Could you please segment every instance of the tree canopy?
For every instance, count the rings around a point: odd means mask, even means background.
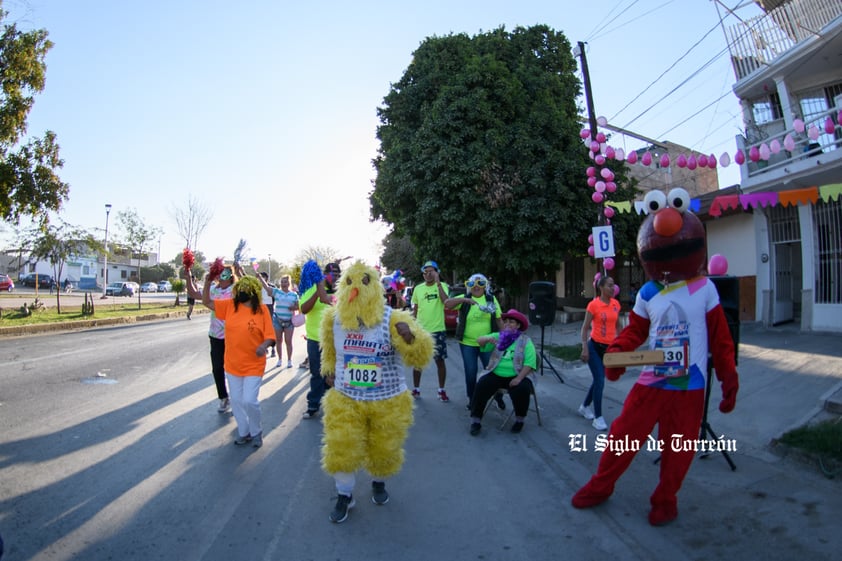
[[[581,127],[576,99],[580,94],[580,83],[575,74],[576,66],[567,37],[543,25],[506,31],[503,27],[471,37],[461,34],[426,39],[415,52],[412,61],[399,81],[392,85],[379,110],[379,152],[373,163],[377,173],[370,199],[372,217],[393,224],[396,235],[408,238],[422,257],[446,262],[463,276],[479,270],[516,289],[524,280],[550,277],[567,255],[585,253],[587,235],[597,216],[583,172],[589,164],[586,148],[578,135]]]
[[[46,211],[58,211],[69,195],[69,185],[61,181],[55,170],[63,166],[55,133],[47,130],[42,138],[34,138],[21,142],[27,128],[27,118],[34,102],[34,95],[44,90],[46,71],[45,57],[52,45],[45,30],[20,32],[14,24],[3,23],[8,14],[3,9],[0,1],[0,109],[0,220],[17,224],[22,216],[29,216],[43,223],[47,217]]]

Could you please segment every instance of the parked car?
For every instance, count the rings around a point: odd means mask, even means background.
[[[151,282],[146,282],[141,285],[140,291],[144,293],[153,293],[158,292],[158,287],[157,283]]]
[[[14,290],[15,286],[12,278],[4,274],[0,274],[0,290],[5,291],[11,292]]]
[[[157,291],[160,292],[168,292],[172,291],[172,285],[169,281],[165,280],[163,280],[157,283]]]
[[[459,309],[448,309],[446,308],[444,313],[445,315],[445,323],[446,331],[451,332],[455,332],[459,313]],[[452,286],[449,291],[448,298],[464,297],[466,293],[466,288],[463,286]]]
[[[106,296],[132,296],[137,292],[138,288],[137,284],[133,282],[114,282],[108,284],[106,288]]]
[[[56,285],[55,284],[52,276],[47,274],[37,274],[37,282],[39,288],[49,288]],[[36,273],[31,273],[21,277],[20,282],[21,286],[34,288],[36,285]]]

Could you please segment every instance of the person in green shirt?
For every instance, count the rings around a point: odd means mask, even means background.
[[[309,260],[302,268],[299,286],[300,293],[300,309],[305,318],[305,329],[307,344],[307,352],[310,375],[310,390],[307,394],[307,409],[304,415],[305,420],[316,417],[320,408],[322,398],[326,390],[326,385],[321,373],[320,336],[320,327],[324,312],[332,303],[332,298],[328,292],[331,279],[335,282],[338,277],[338,272],[329,272],[332,276],[327,279],[320,269],[318,263],[314,260]]]
[[[448,285],[440,281],[439,268],[435,261],[427,261],[421,268],[425,282],[413,290],[411,301],[413,315],[422,327],[434,337],[434,359],[437,369],[439,387],[437,394],[440,401],[445,402],[450,402],[445,390],[446,374],[447,342],[444,315],[444,304],[447,299]],[[413,384],[412,397],[420,398],[420,382],[422,371],[418,369],[413,369]]]
[[[494,344],[495,347],[485,373],[477,382],[471,406],[471,418],[470,435],[477,436],[481,429],[481,419],[489,399],[501,388],[508,391],[514,407],[515,421],[511,429],[513,433],[521,433],[528,410],[530,398],[534,390],[533,374],[537,367],[537,356],[534,344],[526,334],[529,324],[527,317],[517,310],[511,309],[502,315],[503,328],[500,332],[478,337],[478,344]]]
[[[478,369],[478,359],[486,369],[491,357],[492,349],[490,345],[479,346],[477,338],[490,332],[496,332],[502,330],[501,311],[499,303],[490,290],[490,283],[484,275],[477,273],[471,276],[465,284],[468,292],[464,297],[449,298],[445,303],[446,308],[459,310],[459,317],[456,334],[456,338],[459,342],[463,361],[466,391],[468,402],[467,408],[470,409],[470,404],[476,384]],[[500,397],[497,402],[499,409],[505,409],[504,401]]]

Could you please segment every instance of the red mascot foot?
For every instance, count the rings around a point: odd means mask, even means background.
[[[575,508],[582,509],[593,507],[605,502],[611,495],[611,493],[597,493],[590,488],[590,484],[586,484],[571,498],[571,503]]]
[[[663,526],[668,524],[677,518],[678,514],[677,507],[673,506],[661,505],[663,506],[653,506],[648,516],[648,520],[652,526]]]

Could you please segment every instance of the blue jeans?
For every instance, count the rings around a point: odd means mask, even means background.
[[[320,403],[326,389],[326,385],[324,379],[321,374],[321,358],[318,341],[307,339],[307,353],[309,362],[310,378],[310,389],[306,397],[309,411],[317,411],[320,407]]]
[[[460,343],[460,348],[462,356],[467,396],[469,403],[473,396],[476,385],[478,370],[478,366],[477,359],[481,361],[483,368],[487,367],[491,357],[492,351],[481,352],[480,347],[467,345]]]
[[[597,347],[593,340],[589,338],[588,343],[588,363],[592,376],[593,380],[585,399],[583,405],[588,406],[592,401],[594,406],[594,413],[595,417],[602,417],[602,400],[605,381],[605,377],[603,361],[604,353],[604,346]]]

